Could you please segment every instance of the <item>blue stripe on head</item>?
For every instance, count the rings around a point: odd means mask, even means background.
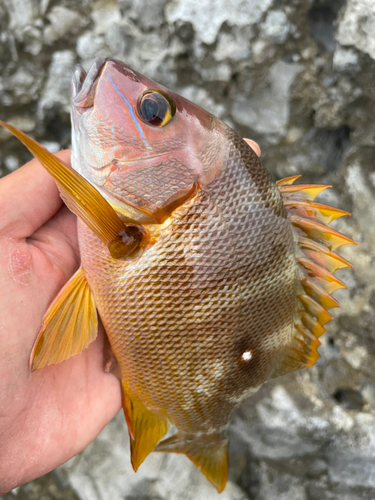
[[[144,139],[144,134],[142,128],[141,128],[135,115],[132,107],[128,100],[125,97],[120,91],[115,84],[112,78],[108,72],[107,73],[108,77],[111,84],[115,91],[121,98],[128,108],[130,116],[133,121],[139,132],[140,137],[145,145],[147,149],[152,150],[152,149],[145,138]]]

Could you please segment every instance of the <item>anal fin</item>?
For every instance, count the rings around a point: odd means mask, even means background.
[[[98,326],[97,314],[94,299],[85,277],[83,269],[81,267],[65,285],[53,302],[44,316],[41,330],[33,347],[30,359],[30,364],[33,372],[46,366],[58,363],[79,354],[96,338]]]
[[[131,393],[122,381],[123,393],[123,407],[130,437],[131,457],[131,462],[134,470],[136,471],[145,459],[154,449],[160,440],[164,437],[168,430],[169,426],[169,422],[165,416],[158,415],[148,410],[138,397]]]
[[[185,436],[179,433],[159,443],[154,451],[167,452],[172,452],[185,454],[201,471],[215,487],[219,493],[222,492],[226,485],[228,473],[228,439],[222,431],[221,433],[205,434],[194,437]]]

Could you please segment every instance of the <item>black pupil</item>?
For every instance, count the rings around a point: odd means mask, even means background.
[[[142,119],[151,125],[156,126],[162,126],[163,122],[167,115],[168,111],[170,111],[170,105],[167,99],[161,94],[157,92],[150,92],[145,95],[141,101],[139,111]]]
[[[145,120],[150,121],[154,120],[154,118],[158,116],[159,107],[157,103],[153,99],[149,98],[144,98],[141,104],[141,112],[142,116]]]

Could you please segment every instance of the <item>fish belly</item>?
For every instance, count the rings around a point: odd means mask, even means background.
[[[292,232],[279,191],[267,172],[247,145],[233,134],[228,159],[219,177],[176,211],[153,245],[146,249],[141,256],[133,260],[121,261],[111,258],[106,247],[83,223],[79,222],[79,239],[83,267],[124,381],[131,392],[138,397],[149,410],[167,416],[181,432],[188,434],[220,430],[227,425],[231,411],[255,391],[272,375],[292,337],[296,310],[297,270]]]

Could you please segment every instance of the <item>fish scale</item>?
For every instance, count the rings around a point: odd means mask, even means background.
[[[122,375],[130,390],[141,399],[148,409],[157,412],[164,411],[181,432],[191,433],[224,427],[234,406],[229,400],[234,395],[238,398],[251,387],[258,387],[269,377],[280,358],[279,346],[289,342],[292,334],[292,320],[296,308],[295,269],[288,273],[290,256],[293,252],[293,242],[280,195],[256,156],[247,145],[228,129],[229,155],[220,177],[206,190],[202,190],[190,203],[174,212],[171,222],[154,246],[135,262],[119,262],[110,258],[104,245],[81,224],[79,231],[82,264]],[[250,344],[254,351],[263,351],[263,356],[255,374],[238,365],[238,359]],[[212,375],[212,362],[222,364],[221,377]],[[175,403],[177,398],[183,400],[189,411],[182,411]],[[280,334],[280,323],[289,325]],[[98,268],[106,271],[98,280]],[[232,350],[231,345],[237,341],[240,348]],[[279,307],[281,293],[285,307]],[[271,295],[268,281],[273,282]],[[244,207],[245,216],[239,216]],[[214,376],[216,384],[210,383]],[[277,309],[279,314],[270,314]],[[200,382],[196,388],[197,377]]]

